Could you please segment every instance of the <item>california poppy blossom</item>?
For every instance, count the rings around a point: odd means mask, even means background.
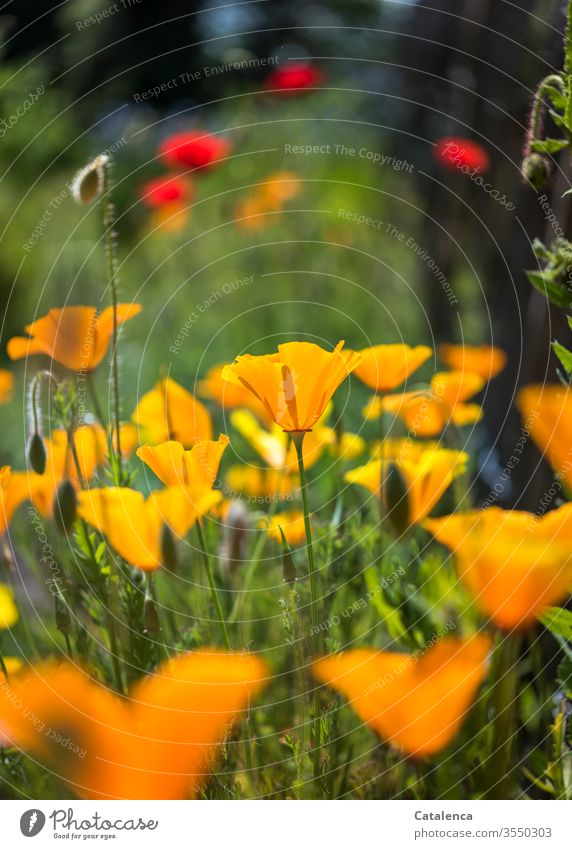
[[[141,398],[132,416],[132,421],[137,424],[142,432],[142,440],[156,445],[170,440],[178,441],[186,448],[190,448],[197,439],[212,439],[212,422],[206,407],[190,393],[169,377],[158,382],[155,387]]]
[[[223,452],[229,443],[228,437],[222,434],[217,441],[207,440],[198,440],[190,450],[185,450],[181,443],[174,441],[168,441],[157,446],[144,445],[138,449],[137,455],[157,476],[166,487],[182,486],[189,492],[203,493],[205,489],[212,488],[218,475],[218,471]]]
[[[225,138],[207,132],[196,130],[180,132],[172,135],[165,139],[161,144],[158,151],[159,156],[168,167],[198,169],[210,167],[229,155],[233,145]]]
[[[385,440],[380,449],[384,458],[374,459],[365,465],[347,472],[344,479],[348,482],[361,485],[378,497],[382,497],[382,471],[386,472],[394,466],[403,479],[403,494],[404,504],[399,506],[407,517],[407,524],[419,523],[428,516],[455,478],[464,473],[469,457],[465,452],[441,448],[435,443],[422,443],[405,439],[401,440]],[[387,510],[391,506],[386,504]]]
[[[443,137],[436,142],[434,149],[435,158],[440,165],[451,170],[462,170],[467,173],[471,171],[478,171],[484,173],[489,170],[490,160],[488,152],[481,144],[462,137]]]
[[[546,458],[553,470],[562,476],[569,491],[572,492],[572,465],[570,461],[570,448],[572,444],[572,393],[560,384],[550,385],[534,384],[525,387],[518,392],[517,405],[526,429],[530,431],[533,441]]]
[[[190,200],[192,193],[192,187],[190,181],[184,177],[180,176],[166,176],[155,178],[149,181],[142,186],[140,190],[140,196],[144,204],[152,208],[177,205]]]
[[[303,93],[310,89],[321,86],[324,82],[325,76],[319,68],[310,62],[302,61],[300,62],[292,62],[273,70],[266,78],[265,87],[277,94],[286,95],[293,95]]]
[[[44,762],[66,782],[77,796],[88,799],[180,799],[196,797],[214,764],[217,749],[228,729],[264,684],[267,674],[265,664],[256,657],[238,653],[226,654],[212,649],[174,657],[136,683],[127,699],[121,698],[74,664],[49,662],[15,675],[0,690],[0,744],[29,752]],[[45,728],[51,728],[56,734],[47,736]],[[30,715],[38,720],[30,723]]]
[[[19,618],[18,609],[16,605],[12,588],[4,583],[0,583],[0,631],[12,628],[17,622]]]
[[[286,500],[290,498],[293,491],[299,488],[299,480],[298,475],[286,474],[281,470],[273,469],[264,469],[244,464],[234,464],[227,471],[225,475],[225,491],[232,497],[247,497],[259,501],[269,501],[275,498]]]
[[[343,694],[362,721],[368,724],[378,735],[409,755],[419,757],[435,755],[448,745],[457,734],[485,676],[491,644],[487,636],[475,635],[465,639],[445,637],[424,653],[411,654],[382,651],[375,649],[358,649],[323,658],[313,664],[313,671],[318,680]]]
[[[113,308],[108,306],[99,315],[95,307],[71,306],[58,309],[51,309],[48,314],[24,328],[30,337],[14,337],[8,341],[7,350],[10,359],[15,360],[42,353],[72,371],[91,371],[98,366],[106,354],[113,331]],[[140,304],[118,304],[118,321],[120,325],[136,316],[141,310]]]
[[[0,369],[0,404],[8,403],[12,399],[14,387],[14,375],[9,371],[4,369]]]
[[[421,345],[413,347],[401,343],[396,344],[381,344],[360,350],[361,359],[355,368],[355,375],[370,388],[378,392],[385,392],[395,389],[403,384],[408,378],[412,374],[429,359],[433,352],[430,347]]]
[[[479,375],[487,381],[497,376],[505,367],[507,359],[505,352],[497,347],[484,345],[478,346],[443,344],[438,347],[439,358],[447,367],[460,372],[468,371]]]
[[[230,415],[231,422],[236,429],[267,464],[274,469],[283,470],[288,473],[295,473],[298,467],[296,451],[288,433],[282,430],[279,425],[273,424],[267,428],[263,427],[253,415],[247,410],[236,410]],[[331,432],[330,428],[324,428],[318,423],[315,428],[306,435],[303,446],[304,460],[306,468],[313,466],[320,458],[327,444],[331,438]]]
[[[464,403],[483,388],[485,381],[480,375],[469,372],[439,372],[433,376],[428,391],[422,390],[374,398],[363,412],[369,419],[379,416],[382,411],[399,416],[405,423],[407,428],[419,436],[436,436],[450,423],[460,427],[478,422],[483,416],[482,408],[476,403]]]
[[[194,493],[194,498],[184,489],[178,486],[167,488],[154,492],[146,499],[142,493],[125,487],[109,487],[84,490],[78,493],[77,509],[78,515],[104,535],[113,549],[128,563],[145,571],[153,571],[164,565],[163,537],[165,527],[176,537],[183,538],[200,516],[211,508],[220,498],[220,493],[208,487]]]
[[[425,521],[424,525],[435,537],[452,552],[459,576],[471,592],[478,607],[500,627],[510,629],[531,625],[545,608],[566,598],[572,585],[572,505],[565,505],[539,519],[533,514],[522,511],[508,511],[494,506],[483,511],[475,510]]]
[[[304,542],[305,538],[304,514],[300,511],[292,511],[276,514],[261,521],[261,526],[266,528],[269,537],[279,543],[282,543],[282,532],[286,541],[290,545],[297,546]]]
[[[360,361],[360,355],[353,352],[342,354],[343,342],[339,343],[331,353],[313,343],[303,342],[290,342],[278,346],[278,353],[260,356],[244,355],[240,356],[223,370],[222,377],[248,389],[261,401],[271,419],[285,431],[298,432],[311,430],[324,412],[329,401],[338,387]]]
[[[200,380],[197,385],[197,392],[201,397],[211,399],[226,411],[241,407],[249,408],[263,421],[269,421],[268,413],[252,392],[243,386],[223,379],[222,374],[225,364],[218,364],[209,369],[204,379]]]

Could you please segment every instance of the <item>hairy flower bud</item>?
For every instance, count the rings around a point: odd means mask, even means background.
[[[102,194],[104,187],[104,171],[109,162],[109,157],[105,154],[101,154],[95,158],[77,173],[72,181],[71,186],[72,195],[77,203],[82,204],[88,204],[94,201]]]
[[[27,452],[28,461],[30,466],[35,473],[39,475],[43,475],[45,471],[47,459],[47,455],[45,443],[39,432],[34,432],[31,436],[28,443]]]
[[[534,188],[539,189],[543,188],[548,184],[551,173],[551,164],[549,159],[541,154],[537,153],[532,153],[524,158],[521,167],[521,173],[524,180],[529,182]]]
[[[77,509],[77,498],[75,490],[73,486],[69,480],[64,480],[58,488],[54,501],[53,509],[54,521],[59,531],[67,534],[71,529],[75,521]]]

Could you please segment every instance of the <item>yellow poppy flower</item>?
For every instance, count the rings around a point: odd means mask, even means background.
[[[191,450],[185,450],[181,443],[174,441],[168,441],[156,446],[145,445],[138,448],[137,455],[152,470],[165,486],[170,487],[180,486],[191,492],[202,495],[206,489],[211,489],[215,482],[223,452],[229,443],[228,437],[224,434],[219,436],[218,441],[206,440],[196,441]]]
[[[312,665],[317,679],[343,694],[362,721],[366,723],[380,736],[409,755],[416,756],[429,756],[437,754],[456,736],[485,676],[491,644],[487,636],[475,635],[466,639],[445,637],[428,650],[416,654],[396,653],[371,649],[358,649],[323,658]]]
[[[296,449],[290,438],[289,434],[276,424],[272,424],[269,429],[262,427],[256,418],[248,410],[236,410],[231,415],[231,423],[259,455],[271,468],[284,470],[290,474],[298,471]],[[317,426],[312,431],[306,434],[303,445],[305,467],[309,468],[319,460],[327,443],[331,438],[331,430]]]
[[[410,440],[387,440],[382,444],[383,458],[375,459],[365,465],[349,471],[345,474],[345,481],[363,486],[375,495],[380,496],[382,468],[386,472],[391,466],[396,467],[404,480],[404,496],[407,500],[408,524],[419,523],[429,514],[453,481],[464,472],[469,458],[468,454],[460,451],[440,448],[437,443],[417,443]]]
[[[485,345],[477,346],[443,344],[438,347],[438,356],[447,367],[456,371],[469,371],[477,374],[487,381],[492,379],[505,368],[507,359],[506,353],[500,348]]]
[[[0,583],[0,630],[4,630],[12,628],[17,622],[19,618],[18,610],[14,598],[14,594],[12,588],[6,584]]]
[[[12,361],[36,354],[44,354],[65,367],[75,371],[90,371],[96,368],[105,356],[113,331],[113,311],[111,307],[106,308],[99,315],[94,307],[73,306],[60,309],[53,309],[46,315],[24,328],[30,337],[14,337],[8,341],[7,352]],[[142,310],[140,304],[118,304],[118,323],[122,324],[134,317]]]
[[[4,656],[4,664],[6,668],[8,676],[12,676],[17,672],[23,667],[23,662],[19,657],[11,656]],[[5,677],[3,673],[2,669],[0,669],[0,685],[5,681]]]
[[[142,431],[144,440],[154,445],[171,440],[179,441],[186,448],[190,448],[197,439],[212,439],[212,425],[210,416],[205,406],[190,393],[170,378],[159,381],[153,389],[141,398],[132,416],[132,420]]]
[[[369,387],[378,392],[384,392],[395,389],[403,384],[409,376],[413,373],[430,358],[433,352],[431,348],[423,345],[412,347],[405,344],[381,344],[360,350],[361,360],[355,368],[355,374]]]
[[[193,500],[187,491],[179,487],[171,487],[152,493],[146,500],[141,492],[126,488],[109,487],[84,490],[78,493],[78,515],[106,536],[110,545],[125,561],[146,571],[159,569],[163,562],[162,544],[164,528],[168,527],[176,537],[183,537],[190,529],[198,518],[220,499],[220,493],[206,488],[199,500]]]
[[[213,766],[218,747],[232,724],[265,683],[267,671],[263,662],[255,657],[240,653],[226,654],[212,649],[174,657],[135,684],[128,699],[122,699],[72,663],[49,662],[11,677],[9,685],[0,688],[0,743],[29,752],[43,761],[68,784],[77,796],[88,799],[180,799],[196,797]]]
[[[197,391],[200,396],[214,401],[225,410],[230,410],[242,407],[252,410],[262,421],[269,422],[267,411],[254,395],[247,389],[240,385],[222,379],[223,363],[210,368],[204,379],[198,382]]]
[[[9,371],[4,369],[0,369],[0,404],[8,403],[13,398],[14,382],[14,375]]]
[[[343,341],[330,353],[314,343],[292,342],[279,345],[277,354],[259,356],[245,355],[238,357],[235,362],[225,367],[222,375],[223,379],[237,383],[248,389],[261,401],[272,420],[286,432],[310,431],[322,415],[336,389],[360,361],[360,356],[352,352],[342,353]]]
[[[520,390],[517,396],[517,406],[526,428],[530,433],[535,444],[546,458],[553,470],[562,476],[568,489],[572,492],[572,463],[570,455],[570,449],[572,445],[572,394],[561,385],[543,385],[528,385]]]
[[[475,510],[426,521],[423,526],[453,553],[458,574],[470,591],[480,609],[502,628],[511,629],[532,624],[543,609],[567,597],[572,583],[572,505],[566,505],[539,519],[533,514],[522,511],[510,511],[495,507],[483,511]]]
[[[235,464],[228,469],[225,478],[225,484],[224,491],[229,497],[234,498],[246,497],[260,499],[271,499],[275,497],[285,499],[289,497],[293,491],[299,488],[299,479],[297,475],[291,474],[285,474],[282,470],[270,469],[263,469],[243,464]]]
[[[305,541],[305,535],[304,514],[300,511],[293,510],[288,512],[280,513],[261,521],[261,526],[266,528],[269,537],[279,543],[282,542],[280,527],[288,544],[296,546]]]
[[[479,375],[468,372],[439,372],[432,377],[429,391],[412,392],[375,398],[364,411],[365,418],[374,418],[384,412],[399,416],[405,423],[409,431],[423,437],[437,435],[451,422],[459,427],[479,421],[482,417],[482,408],[477,404],[469,404],[463,403],[482,389],[485,382]]]

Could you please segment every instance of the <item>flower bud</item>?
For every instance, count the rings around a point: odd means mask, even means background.
[[[67,534],[72,528],[75,521],[77,508],[77,499],[75,489],[69,480],[64,480],[59,486],[54,500],[53,509],[54,521],[59,531]]]
[[[535,189],[542,189],[548,184],[551,173],[551,164],[549,159],[541,154],[533,152],[524,158],[521,167],[521,173],[524,180],[529,182]]]
[[[176,572],[178,564],[177,548],[174,536],[170,528],[167,524],[163,524],[161,532],[161,547],[162,565],[168,570],[172,572]]]
[[[395,532],[399,537],[410,527],[409,510],[409,501],[407,484],[400,470],[395,464],[390,463],[386,468],[384,478],[382,482],[382,499],[387,517]]]
[[[72,194],[76,202],[82,204],[88,204],[94,201],[102,194],[104,187],[104,170],[107,166],[109,162],[109,158],[106,154],[102,154],[96,157],[76,174],[71,184],[71,188]]]
[[[278,525],[282,542],[282,562],[283,580],[289,584],[293,584],[297,579],[297,573],[292,553],[285,536],[282,527]]]
[[[27,450],[28,462],[33,471],[39,475],[43,475],[46,467],[47,455],[45,443],[39,432],[34,432],[29,439]]]

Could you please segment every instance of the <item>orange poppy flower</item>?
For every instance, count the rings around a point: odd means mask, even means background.
[[[460,372],[468,371],[479,375],[486,380],[491,380],[505,368],[507,359],[506,353],[501,348],[486,345],[476,346],[443,344],[438,347],[439,358],[449,368]]]
[[[287,171],[279,171],[272,174],[259,185],[256,194],[263,208],[274,210],[280,209],[285,202],[297,196],[300,192],[301,182],[295,173]]]
[[[142,493],[128,488],[109,487],[84,490],[78,493],[78,515],[106,536],[110,545],[125,561],[146,571],[152,571],[161,567],[164,558],[162,546],[164,528],[168,527],[175,536],[181,538],[188,532],[200,515],[208,511],[220,498],[220,493],[208,488],[204,489],[200,497],[195,492],[193,499],[187,491],[179,487],[171,487],[152,493],[146,500]]]
[[[412,374],[432,356],[432,348],[421,345],[413,347],[403,344],[381,344],[360,350],[361,360],[355,368],[355,374],[369,387],[378,392],[385,392],[401,386],[407,379]]]
[[[289,498],[292,492],[300,487],[298,475],[286,474],[281,470],[271,469],[263,469],[243,464],[235,464],[228,469],[225,478],[224,492],[231,498],[247,497],[256,499],[269,500],[275,497],[285,499]]]
[[[527,386],[520,390],[517,396],[517,406],[527,429],[536,445],[546,458],[553,470],[562,476],[569,491],[572,491],[572,464],[570,456],[570,449],[572,445],[572,394],[561,385],[545,385],[538,384]]]
[[[269,537],[279,543],[283,542],[282,541],[281,529],[287,542],[291,545],[297,546],[305,541],[305,535],[304,514],[300,511],[292,510],[294,511],[284,512],[262,520],[260,525],[266,528]]]
[[[246,355],[240,356],[223,370],[222,379],[236,383],[248,389],[261,401],[272,420],[286,432],[310,431],[322,415],[334,392],[360,361],[360,355],[353,352],[342,353],[343,342],[339,343],[331,353],[313,343],[299,342],[280,344],[276,354],[258,356]]]
[[[197,391],[200,396],[214,401],[225,410],[230,410],[242,407],[252,410],[262,421],[269,422],[267,411],[254,395],[247,389],[238,384],[223,380],[222,375],[224,364],[218,364],[209,369],[204,379],[198,382]]]
[[[8,466],[4,466],[0,468],[0,535],[4,533],[9,525],[16,510],[25,498],[19,498],[18,487],[14,487],[12,469]]]
[[[48,314],[24,328],[30,337],[14,337],[8,341],[7,352],[12,360],[24,358],[34,354],[42,354],[48,356],[70,370],[85,372],[95,369],[105,356],[113,331],[113,310],[110,306],[98,314],[95,307],[73,306],[60,309],[51,309]],[[118,323],[122,324],[134,317],[142,310],[140,304],[118,304]]]
[[[364,465],[346,473],[345,481],[363,486],[375,495],[380,496],[382,468],[387,471],[390,466],[396,467],[402,476],[404,484],[404,494],[407,500],[408,524],[418,523],[424,519],[438,502],[453,480],[464,472],[469,456],[464,452],[440,448],[437,443],[419,443],[404,439],[402,440],[385,440],[382,445],[383,459],[375,459]]]
[[[8,403],[13,398],[14,382],[14,375],[9,371],[4,369],[0,369],[0,404]]]
[[[506,511],[495,506],[483,511],[475,510],[426,521],[423,526],[452,552],[459,575],[470,591],[480,609],[502,628],[511,629],[532,624],[543,609],[567,597],[572,583],[572,505],[566,505],[539,519],[533,514],[522,511]]]
[[[205,406],[190,393],[169,377],[158,382],[155,387],[141,398],[132,416],[132,420],[143,432],[143,440],[156,445],[171,440],[180,442],[185,448],[190,448],[197,439],[212,440],[212,425],[210,416]]]
[[[185,450],[181,443],[174,441],[167,441],[155,447],[148,445],[140,446],[136,455],[152,470],[166,487],[183,487],[188,491],[202,495],[206,489],[212,488],[215,482],[223,452],[229,443],[228,437],[222,433],[217,441],[207,440],[196,441],[191,450]]]
[[[314,674],[319,680],[343,694],[362,721],[368,724],[377,734],[408,754],[414,756],[429,756],[437,754],[456,736],[465,717],[485,676],[491,644],[487,636],[475,635],[466,639],[444,638],[426,651],[413,654],[387,652],[374,649],[358,649],[323,658],[313,664]]]
[[[479,375],[469,372],[454,372],[439,372],[432,377],[429,391],[410,392],[394,395],[387,395],[382,398],[374,398],[371,404],[363,411],[367,418],[375,418],[383,411],[399,416],[405,423],[407,428],[418,436],[433,436],[438,434],[451,422],[459,427],[479,421],[482,417],[482,408],[477,404],[469,404],[463,403],[482,389],[485,382]]]
[[[223,741],[228,729],[264,684],[267,674],[265,664],[255,656],[207,650],[175,657],[136,683],[127,699],[121,698],[71,663],[48,662],[15,675],[0,691],[0,742],[31,753],[41,759],[69,785],[75,794],[86,799],[179,799],[196,797],[213,765],[218,745]]]
[[[6,668],[7,672],[10,677],[20,670],[21,670],[23,666],[23,662],[19,657],[13,656],[4,656],[4,664]],[[0,669],[0,685],[5,682],[5,677],[3,673],[2,669]]]

